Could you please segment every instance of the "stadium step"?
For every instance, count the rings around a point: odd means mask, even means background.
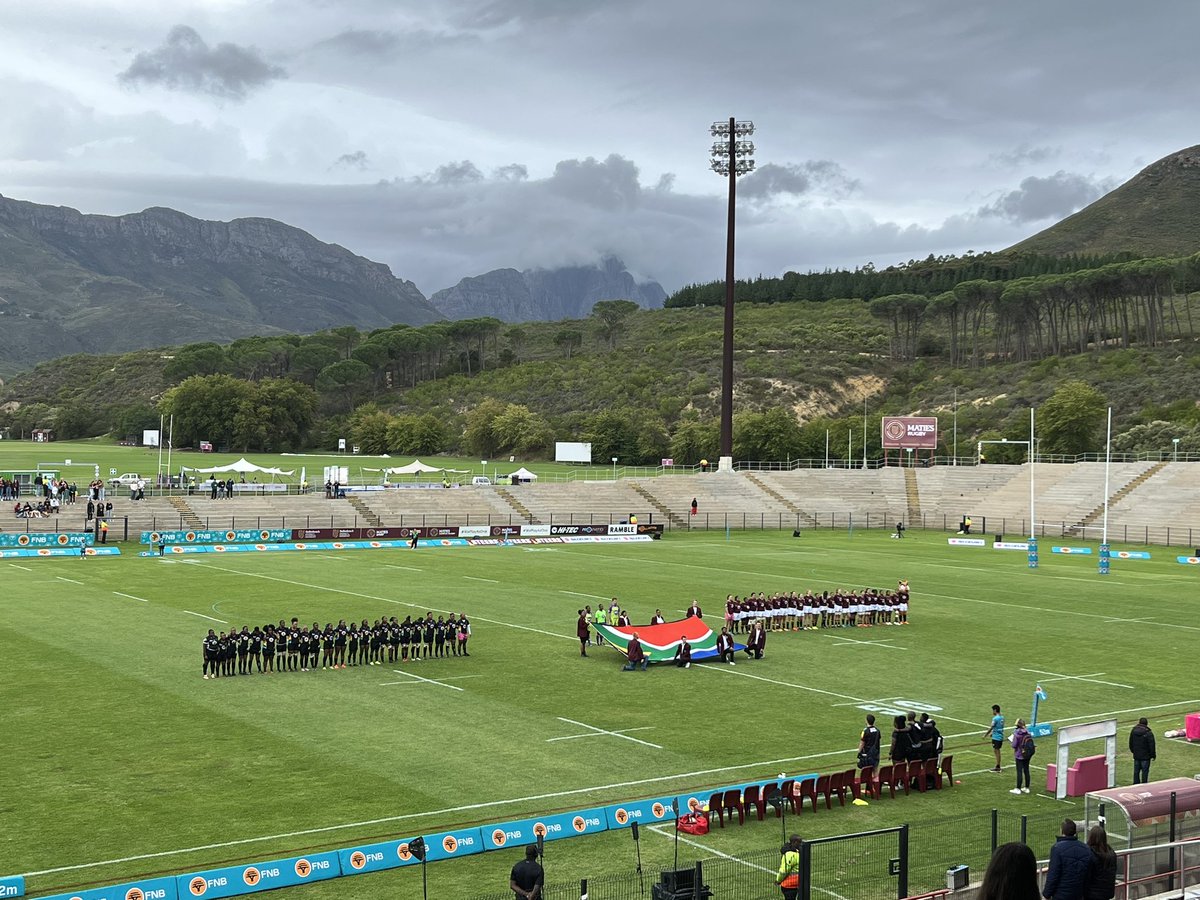
[[[167,499],[172,507],[179,513],[181,521],[187,527],[193,529],[204,528],[204,522],[188,504],[185,498],[180,496],[172,496]]]
[[[527,507],[508,490],[502,487],[497,487],[494,492],[500,497],[514,510],[530,524],[540,524],[539,520],[533,515]]]
[[[784,506],[793,514],[803,519],[808,526],[812,527],[816,525],[816,521],[812,516],[805,512],[781,493],[758,477],[753,472],[747,471],[743,473],[747,479],[765,493]]]
[[[911,468],[904,468],[905,484],[907,502],[908,518],[909,524],[922,522],[922,517],[918,482],[916,471]]]
[[[676,514],[641,484],[634,481],[628,481],[629,486],[640,496],[652,505],[656,511],[667,518],[673,528],[686,528],[689,520]]]
[[[1108,498],[1108,504],[1110,508],[1133,491],[1164,469],[1169,464],[1164,461],[1155,463],[1145,471],[1135,477]],[[1101,503],[1074,525],[1067,529],[1067,533],[1075,534],[1085,529],[1101,518],[1105,508],[1105,504]]]
[[[352,493],[348,493],[347,498],[349,505],[355,510],[358,515],[362,516],[369,526],[378,528],[383,524],[378,515],[359,497]]]

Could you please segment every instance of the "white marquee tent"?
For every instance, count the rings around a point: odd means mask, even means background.
[[[206,474],[234,472],[245,474],[252,473],[260,473],[272,475],[283,475],[290,476],[294,474],[294,470],[286,471],[273,467],[265,467],[254,464],[243,457],[237,461],[227,465],[208,468],[194,468],[184,467],[185,470]]]

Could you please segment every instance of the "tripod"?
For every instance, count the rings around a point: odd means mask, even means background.
[[[418,837],[409,843],[409,849],[412,855],[421,862],[423,896],[424,900],[428,900],[427,875],[427,847],[423,837]]]
[[[631,830],[633,839],[635,846],[637,862],[636,869],[639,881],[639,893],[644,896],[644,886],[643,873],[640,856],[639,825],[638,821],[633,820],[631,824]]]

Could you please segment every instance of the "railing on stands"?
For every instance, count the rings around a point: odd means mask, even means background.
[[[1200,884],[1200,838],[1191,838],[1147,846],[1117,850],[1118,874],[1115,900],[1133,900],[1137,898],[1159,896],[1178,898],[1197,896],[1186,889]],[[1039,861],[1040,881],[1044,882],[1048,861]]]
[[[378,524],[354,514],[322,516],[308,515],[237,515],[235,499],[229,516],[200,516],[199,526],[177,515],[110,516],[110,540],[136,540],[141,531],[204,529],[287,529],[382,527],[427,527],[457,525],[481,525],[514,526],[530,523],[518,514],[457,515],[425,513],[402,515]],[[631,510],[644,524],[663,523],[667,531],[839,531],[893,528],[899,519],[908,530],[956,533],[962,514],[922,513],[917,519],[890,511],[827,511],[794,513],[760,512],[677,514],[685,523],[679,527],[652,510]],[[1115,522],[1108,524],[1108,536],[1110,543],[1195,548],[1200,540],[1200,524],[1148,525]],[[1029,519],[970,511],[974,524],[971,534],[987,540],[998,534],[1016,542],[1030,535]],[[1035,524],[1036,537],[1067,541],[1100,540],[1104,532],[1103,525],[1043,521]],[[14,519],[11,530],[27,532],[89,531],[94,523],[82,523],[83,509],[72,509],[75,514],[36,519]],[[572,512],[550,514],[540,519],[540,524],[620,524],[627,521],[627,514]]]

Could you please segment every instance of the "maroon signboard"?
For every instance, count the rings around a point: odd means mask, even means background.
[[[458,526],[431,526],[429,527],[373,527],[292,529],[292,539],[299,541],[336,540],[406,540],[415,532],[421,538],[458,537]]]
[[[889,449],[936,450],[938,442],[936,417],[883,417],[881,429],[882,448]]]

